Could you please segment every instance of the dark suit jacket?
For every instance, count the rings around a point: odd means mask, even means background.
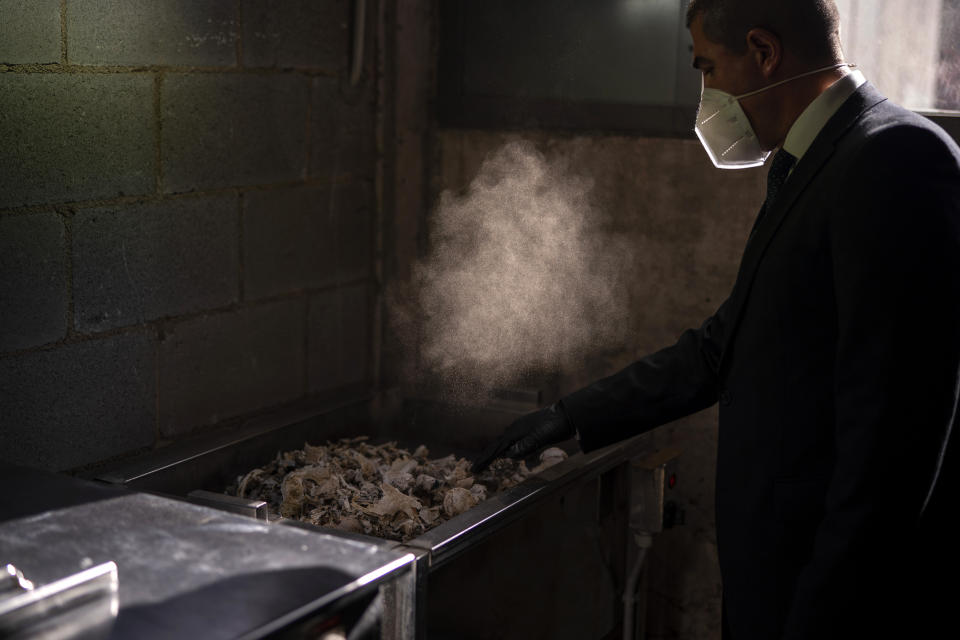
[[[931,122],[889,102],[868,84],[861,87],[832,118],[797,165],[770,210],[762,214],[748,243],[732,294],[699,329],[685,332],[677,343],[561,400],[561,407],[579,431],[582,449],[589,451],[720,402],[716,508],[718,546],[728,635],[735,640],[808,639],[885,637],[899,625],[913,633],[944,605],[957,606],[957,574],[949,574],[951,594],[924,581],[944,570],[945,554],[958,545],[941,526],[957,503],[955,462],[947,448],[956,413],[960,366],[960,148]]]

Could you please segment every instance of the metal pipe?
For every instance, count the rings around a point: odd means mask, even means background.
[[[635,541],[638,547],[638,555],[626,582],[623,599],[624,603],[623,640],[635,640],[635,613],[637,598],[636,592],[648,550],[652,543],[652,535],[645,533],[635,533]]]
[[[350,77],[350,85],[355,86],[358,84],[362,70],[365,41],[365,26],[366,0],[355,0],[354,9],[354,18],[353,25],[354,29],[353,36],[353,47]]]

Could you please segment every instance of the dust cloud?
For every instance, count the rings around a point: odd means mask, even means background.
[[[431,218],[428,256],[417,265],[409,304],[397,315],[417,324],[419,340],[419,373],[441,382],[448,392],[462,391],[472,396],[516,384],[525,377],[576,365],[593,352],[621,344],[628,326],[628,298],[625,283],[632,260],[627,239],[610,231],[610,220],[591,200],[592,180],[575,174],[562,159],[548,159],[529,142],[511,142],[489,156],[464,194],[443,193]]]

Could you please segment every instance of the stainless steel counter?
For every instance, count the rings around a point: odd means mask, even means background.
[[[382,545],[291,527],[279,527],[207,507],[21,468],[6,468],[0,474],[7,491],[0,499],[0,561],[16,565],[38,586],[104,562],[116,562],[119,580],[119,610],[110,637],[126,638],[193,637],[216,638],[259,637],[278,630],[335,619],[350,605],[375,596],[380,585],[401,578],[412,581],[413,555],[388,549]]]

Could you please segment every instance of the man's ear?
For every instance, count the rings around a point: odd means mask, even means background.
[[[756,64],[759,71],[768,79],[772,78],[782,62],[783,56],[783,48],[780,38],[770,31],[762,28],[755,28],[748,31],[746,39],[749,53]]]

